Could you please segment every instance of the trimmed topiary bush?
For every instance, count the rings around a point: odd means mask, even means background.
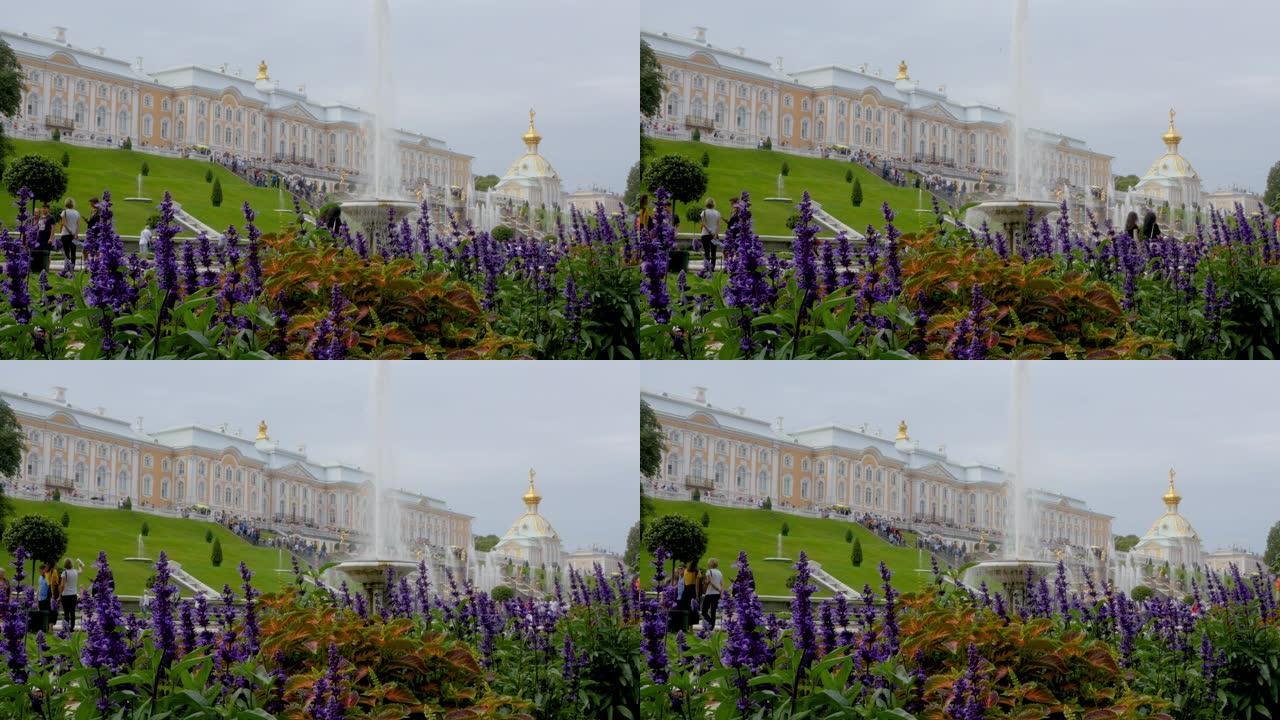
[[[220,540],[215,539],[212,546],[210,558],[211,563],[217,568],[221,565],[223,558],[222,548]]]
[[[515,594],[511,587],[504,585],[497,585],[490,591],[490,595],[493,600],[500,603],[514,598]]]
[[[218,207],[221,205],[223,198],[222,188],[219,179],[214,179],[210,200],[213,206]]]
[[[496,225],[490,232],[491,239],[501,242],[506,242],[511,240],[514,236],[514,231],[509,226],[503,225]]]

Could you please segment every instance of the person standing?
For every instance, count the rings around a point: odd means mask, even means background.
[[[59,600],[62,588],[62,577],[55,563],[49,563],[47,567],[46,580],[49,587],[49,609],[48,624],[51,626],[57,622],[59,606]]]
[[[35,274],[49,270],[51,247],[50,240],[53,229],[53,220],[49,215],[48,206],[43,206],[37,209],[36,222],[36,246],[32,253],[31,264],[31,272]]]
[[[704,209],[701,215],[701,225],[702,229],[701,242],[707,267],[710,272],[714,272],[716,261],[716,250],[719,240],[721,214],[715,208],[714,198],[708,198]]]
[[[40,566],[38,575],[37,598],[37,602],[38,608],[41,613],[41,627],[45,627],[49,616],[51,604],[50,600],[51,596],[51,589],[48,582],[48,574],[49,564],[42,562]]]
[[[712,558],[707,561],[707,569],[705,573],[705,586],[701,606],[701,612],[704,630],[714,630],[718,607],[723,587],[723,574],[718,568],[718,559]]]
[[[75,625],[75,612],[78,600],[78,579],[79,573],[84,567],[84,562],[78,559],[73,562],[69,557],[64,561],[64,569],[61,582],[61,603],[65,620],[64,624],[69,632],[74,631]]]
[[[76,259],[76,249],[75,242],[80,232],[81,216],[75,208],[74,198],[67,198],[61,220],[61,230],[59,234],[61,246],[64,254],[64,262],[68,270],[74,270]]]
[[[700,573],[698,567],[697,560],[692,560],[686,565],[683,577],[683,597],[685,601],[683,608],[687,614],[684,626],[687,628],[692,625],[699,615],[700,602],[699,593],[699,581]]]
[[[146,258],[150,245],[152,237],[151,221],[149,219],[141,231],[139,245],[139,253],[141,257]]]

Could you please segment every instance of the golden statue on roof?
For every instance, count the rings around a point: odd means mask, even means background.
[[[903,59],[898,66],[898,74],[896,78],[897,81],[907,80],[909,79],[907,62]]]
[[[256,439],[260,441],[269,439],[267,434],[268,428],[266,421],[262,420],[259,424],[258,429],[258,434]]]
[[[897,441],[904,441],[909,439],[907,428],[907,424],[905,420],[899,422],[898,433],[895,439]]]
[[[258,71],[256,79],[258,81],[263,81],[269,79],[267,62],[266,63],[265,59],[260,61],[258,68]]]

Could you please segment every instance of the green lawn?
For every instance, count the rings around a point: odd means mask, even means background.
[[[30,514],[39,514],[59,522],[64,510],[69,516],[67,557],[82,559],[86,564],[85,583],[96,574],[93,564],[100,550],[105,550],[116,582],[117,593],[138,596],[154,570],[152,563],[125,562],[123,558],[137,555],[136,541],[143,521],[149,524],[149,535],[144,539],[146,556],[156,558],[162,549],[185,570],[219,591],[225,583],[237,589],[241,582],[237,565],[243,560],[254,573],[254,586],[266,592],[277,589],[293,578],[291,574],[274,572],[277,565],[277,550],[252,545],[217,524],[205,521],[164,517],[133,511],[84,507],[63,503],[10,499],[15,511],[13,519]],[[223,563],[215,568],[210,561],[211,543],[205,543],[205,532],[211,529],[223,546]],[[0,548],[0,560],[12,575],[12,557],[5,548]],[[284,557],[285,567],[290,566],[287,553]],[[30,575],[30,563],[24,571]]]
[[[656,156],[678,154],[699,162],[704,151],[709,157],[708,176],[708,193],[727,216],[731,211],[730,202],[745,190],[750,193],[755,231],[762,235],[792,235],[784,222],[793,213],[805,190],[830,213],[860,232],[864,232],[869,223],[880,229],[883,224],[882,203],[888,201],[897,215],[894,223],[905,232],[917,232],[924,222],[933,222],[929,193],[921,195],[915,188],[897,188],[860,165],[843,160],[802,157],[774,151],[724,147],[702,143],[655,139]],[[785,179],[785,196],[793,199],[795,203],[765,202],[763,198],[777,196],[776,180],[783,162],[789,165],[789,174]],[[863,203],[855,209],[851,202],[852,184],[845,181],[846,172],[851,169],[862,184]],[[682,231],[693,232],[697,229],[685,217],[685,205],[679,208]],[[922,197],[927,213],[916,212]],[[831,236],[825,227],[821,235]]]
[[[118,149],[88,148],[58,142],[13,139],[14,153],[8,162],[24,155],[38,154],[59,162],[64,151],[70,156],[70,164],[66,169],[69,181],[67,195],[75,199],[77,208],[87,218],[90,212],[89,200],[107,189],[112,193],[116,231],[124,235],[139,235],[146,219],[156,211],[166,189],[191,214],[220,231],[233,224],[242,229],[244,221],[241,206],[247,199],[258,215],[255,223],[265,232],[277,232],[293,219],[293,214],[274,212],[279,203],[277,190],[253,186],[219,165],[200,159],[171,158]],[[16,215],[13,198],[4,187],[0,187],[0,221],[11,227]],[[123,198],[136,196],[136,179],[143,161],[149,165],[149,175],[143,179],[143,195],[153,199],[154,203],[126,202]],[[215,209],[210,200],[212,184],[204,181],[208,169],[220,180],[223,191],[223,203]],[[292,208],[292,201],[285,195],[286,207]]]
[[[793,573],[792,563],[766,562],[763,558],[776,556],[776,539],[783,521],[789,525],[789,535],[783,538],[783,555],[795,560],[802,549],[825,570],[853,588],[860,590],[867,583],[877,588],[881,583],[877,567],[884,560],[892,572],[894,587],[901,591],[912,591],[920,588],[933,578],[929,572],[916,572],[920,557],[916,549],[892,546],[858,524],[842,520],[810,518],[772,511],[726,508],[704,503],[654,499],[655,517],[677,513],[699,522],[704,511],[710,516],[708,552],[699,565],[705,568],[707,558],[718,558],[728,586],[737,572],[733,567],[740,550],[745,549],[760,595],[787,595],[786,579]],[[845,532],[851,528],[863,547],[863,562],[858,568],[851,565],[851,543],[845,542]],[[642,561],[643,580],[647,583],[653,579],[652,557],[646,554]],[[923,567],[928,569],[928,556],[924,555]],[[914,536],[908,534],[907,542],[914,545]],[[818,595],[830,595],[823,586]]]

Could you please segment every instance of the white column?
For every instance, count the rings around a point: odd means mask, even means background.
[[[138,142],[141,138],[140,95],[140,87],[136,82],[131,92],[132,107],[131,128],[131,135],[134,142]]]

